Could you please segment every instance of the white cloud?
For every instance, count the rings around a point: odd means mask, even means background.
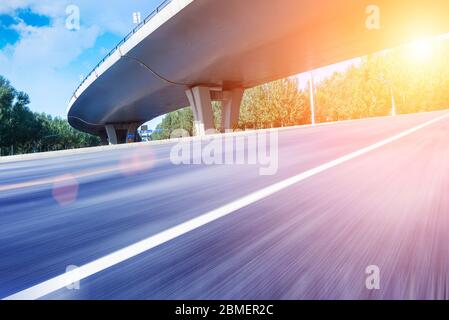
[[[0,14],[15,15],[18,9],[29,9],[34,13],[46,16],[51,19],[51,26],[34,27],[26,24],[26,21],[22,21],[13,27],[20,35],[19,40],[13,45],[8,45],[0,51],[0,75],[7,77],[17,89],[27,92],[30,96],[32,109],[64,116],[68,100],[79,82],[79,74],[74,74],[74,70],[80,70],[72,65],[85,50],[95,47],[96,40],[104,33],[109,32],[123,36],[132,29],[132,12],[139,11],[144,15],[163,0],[126,0],[95,1],[89,0],[0,0]],[[79,31],[70,31],[65,28],[66,12],[66,7],[73,4],[80,7],[81,27]],[[91,61],[86,61],[88,65],[95,64]],[[100,52],[105,48],[97,48]]]
[[[1,0],[0,5],[0,13],[7,14],[12,14],[18,9],[30,8],[33,12],[53,18],[65,18],[65,8],[69,5],[75,4],[80,8],[82,24],[90,26],[95,25],[99,26],[105,31],[115,32],[123,35],[129,32],[132,25],[132,13],[135,11],[141,11],[144,16],[164,0],[151,0],[147,1],[137,0],[115,0],[103,1],[81,0]]]
[[[16,0],[2,0],[0,3],[0,13],[5,14],[12,14],[18,9],[30,8],[34,12],[39,14],[48,16],[53,17],[58,16],[59,12],[61,12],[61,8],[65,8],[69,2],[65,0],[56,1],[52,0]]]
[[[26,4],[30,1],[24,0],[8,0],[0,2],[0,13],[5,14],[9,14],[15,11],[15,9],[20,8],[26,6]]]
[[[5,54],[0,51],[0,66],[2,65],[6,65],[8,63],[8,59]]]
[[[50,68],[60,68],[67,65],[81,54],[83,50],[93,47],[100,32],[99,28],[95,26],[89,28],[85,28],[76,32],[68,30],[62,26],[43,27],[39,28],[20,25],[17,29],[21,35],[21,39],[15,46],[11,59],[14,64],[21,67],[38,67],[42,64]]]
[[[31,27],[21,23],[13,27],[20,33],[20,39],[14,46],[8,45],[0,54],[0,73],[9,79],[18,89],[29,93],[32,101],[32,105],[45,112],[55,114],[64,115],[66,104],[79,79],[75,77],[67,79],[67,74],[58,71],[68,66],[85,50],[93,47],[97,38],[100,34],[99,27],[95,26],[84,28],[76,32],[67,30],[62,21],[57,21],[55,25],[48,27]]]

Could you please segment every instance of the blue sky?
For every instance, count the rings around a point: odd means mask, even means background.
[[[14,87],[29,94],[31,99],[31,109],[57,116],[65,117],[68,100],[82,78],[135,26],[133,22],[133,12],[140,11],[143,18],[156,8],[163,0],[113,0],[103,1],[81,0],[0,0],[0,74],[10,80]],[[67,15],[66,10],[69,5],[75,5],[79,7],[80,13],[80,30],[67,30],[66,25]]]
[[[14,87],[29,94],[31,101],[30,106],[32,110],[49,114],[56,116],[65,117],[68,102],[74,90],[81,81],[106,54],[135,26],[133,22],[133,12],[140,11],[143,18],[156,8],[164,0],[113,0],[103,1],[81,0],[0,0],[0,74],[10,80]],[[80,30],[67,30],[66,25],[67,15],[66,10],[69,5],[76,5],[80,11]],[[317,78],[323,77],[334,71],[345,69],[349,63],[344,63],[331,68],[316,71]],[[308,79],[308,75],[300,75],[299,80],[304,83]],[[151,128],[161,119],[152,122]]]

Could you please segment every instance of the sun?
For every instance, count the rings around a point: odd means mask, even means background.
[[[433,44],[431,40],[429,39],[421,39],[410,43],[406,46],[407,54],[414,60],[422,61],[430,59],[432,55],[433,49]]]

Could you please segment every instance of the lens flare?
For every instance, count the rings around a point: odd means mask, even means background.
[[[74,175],[70,174],[60,176],[56,177],[53,182],[52,193],[53,197],[60,206],[65,206],[70,204],[74,202],[78,196],[78,192],[79,184],[77,180]]]
[[[119,166],[121,173],[126,176],[130,176],[145,172],[145,171],[149,170],[153,167],[154,163],[154,157],[153,153],[150,148],[146,147],[139,147],[131,151],[123,156],[120,161]]]

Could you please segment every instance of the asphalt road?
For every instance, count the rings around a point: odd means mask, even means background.
[[[219,208],[305,172],[312,174],[266,195],[211,221],[122,261],[118,261],[80,280],[78,289],[61,288],[38,297],[44,299],[372,299],[449,298],[449,110],[429,113],[372,119],[282,130],[278,134],[279,169],[275,175],[260,175],[260,165],[173,165],[169,158],[174,144],[150,145],[23,161],[0,162],[0,297],[5,298],[64,274],[69,265],[80,267]],[[380,269],[380,290],[369,290],[366,286],[366,268],[372,264]],[[386,142],[369,150],[365,148],[381,141]]]

